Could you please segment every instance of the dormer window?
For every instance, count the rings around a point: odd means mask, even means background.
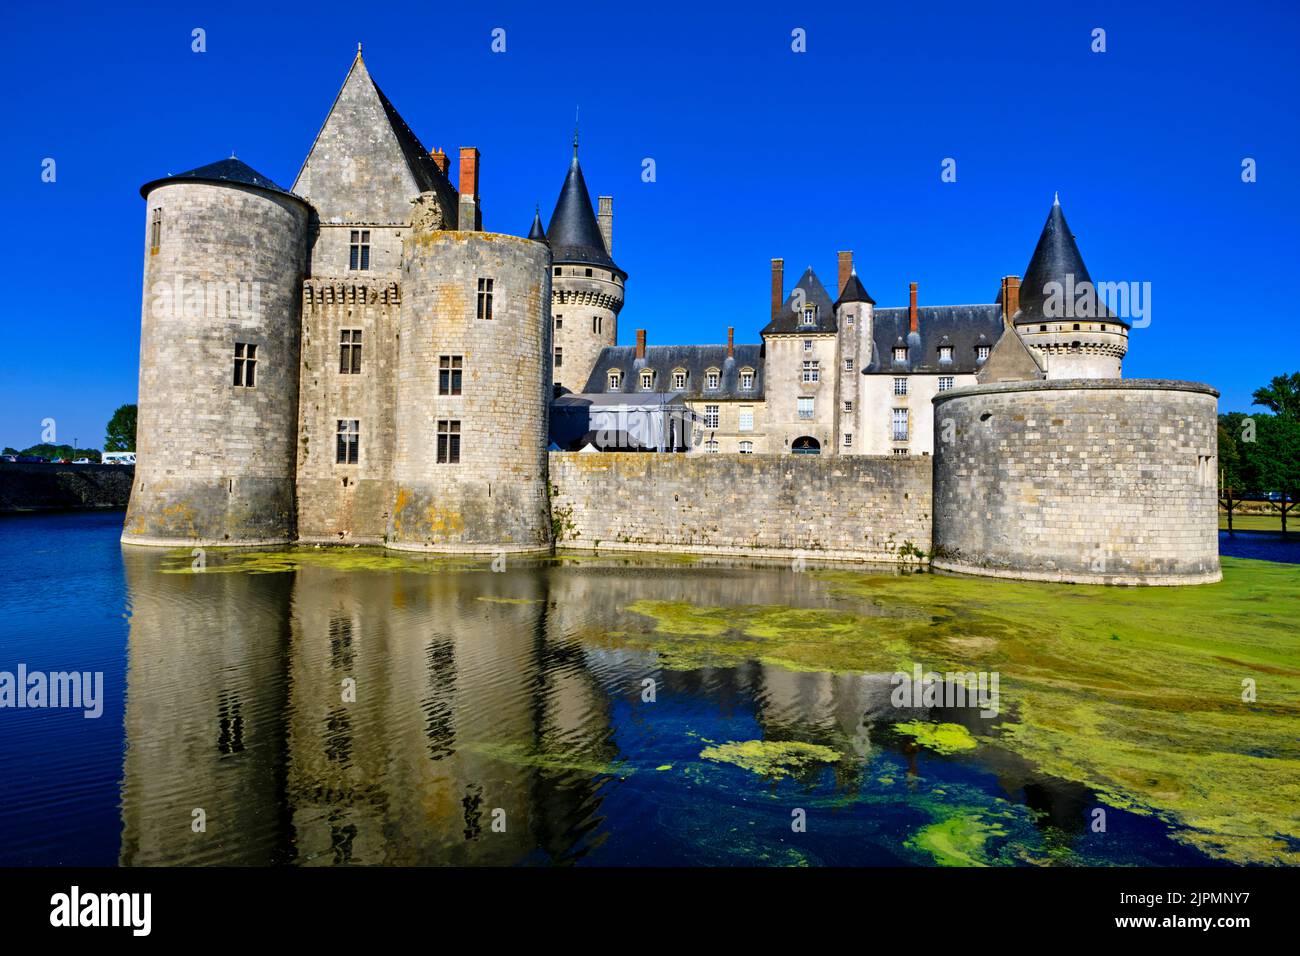
[[[939,362],[952,362],[952,346],[939,346]]]
[[[802,314],[802,324],[806,326],[815,325],[817,320],[817,306],[813,304],[809,304],[804,307]]]
[[[990,352],[990,347],[986,345],[977,346],[977,361],[982,362],[988,359]]]
[[[749,368],[745,368],[740,371],[740,386],[743,391],[749,391],[753,389],[754,383],[754,370]]]
[[[612,370],[607,374],[607,391],[619,391],[621,388],[621,372]]]
[[[720,371],[715,368],[711,368],[706,371],[706,388],[710,390],[715,390],[719,388],[720,382]]]
[[[896,362],[905,362],[907,359],[907,351],[906,347],[895,347],[893,350],[893,360]]]
[[[640,375],[640,386],[642,391],[649,391],[653,390],[654,380],[654,374],[652,370],[643,370]]]
[[[685,391],[687,379],[687,374],[685,370],[680,368],[673,371],[673,391]]]

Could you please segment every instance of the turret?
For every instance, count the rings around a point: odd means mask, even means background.
[[[1123,358],[1127,352],[1129,322],[1110,313],[1101,293],[1092,282],[1057,198],[1052,206],[1018,292],[1018,309],[1012,317],[1012,324],[1045,370],[1046,379],[1121,378]]]
[[[583,390],[602,348],[617,344],[617,317],[623,305],[626,274],[612,260],[612,197],[602,197],[598,222],[578,159],[578,141],[575,133],[571,163],[545,235],[553,256],[552,311],[554,326],[553,376],[555,384],[576,392]]]
[[[305,267],[308,203],[233,158],[153,181],[140,188],[146,207],[136,472],[122,540],[127,543],[168,546],[261,544],[288,542],[295,535],[294,484],[300,337],[300,285]]]

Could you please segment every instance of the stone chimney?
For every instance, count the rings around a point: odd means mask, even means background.
[[[431,158],[435,164],[445,176],[447,174],[449,166],[449,159],[445,153],[439,148],[434,148],[430,153]]]
[[[612,257],[613,252],[612,241],[612,219],[613,215],[612,208],[613,196],[599,196],[598,201],[598,225],[606,246],[607,253]]]
[[[1002,286],[1003,319],[1009,323],[1019,310],[1020,277],[1012,275],[1003,278]]]
[[[635,359],[644,359],[646,354],[646,330],[642,329],[636,329],[636,336]]]
[[[771,261],[771,318],[775,319],[780,312],[784,301],[783,284],[783,259],[774,257]]]
[[[918,284],[915,282],[910,283],[909,306],[909,333],[914,334],[919,332],[917,298]]]
[[[727,348],[726,357],[729,359],[734,359],[734,327],[728,327],[727,334]]]
[[[458,231],[478,231],[481,226],[481,216],[479,206],[479,151],[474,147],[462,147],[460,151],[459,184],[459,193],[460,197]]]
[[[838,254],[838,291],[837,296],[842,295],[853,269],[853,255],[852,251],[840,251]]]

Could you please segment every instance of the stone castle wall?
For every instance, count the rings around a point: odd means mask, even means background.
[[[1174,381],[1109,379],[1005,383],[952,390],[935,397],[934,567],[1004,577],[1109,584],[1189,584],[1219,580],[1216,490],[1217,466],[1217,392],[1205,385]]]
[[[559,533],[556,546],[603,550],[661,551],[758,556],[791,556],[801,553],[810,558],[893,561],[906,542],[928,551],[931,534],[931,461],[930,457],[800,456],[699,454],[593,453],[550,453],[551,506]]]

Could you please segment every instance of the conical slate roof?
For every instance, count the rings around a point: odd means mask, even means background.
[[[620,272],[608,252],[593,209],[590,197],[579,163],[575,144],[574,155],[546,232],[555,264],[574,264],[597,265]]]
[[[875,301],[867,292],[858,277],[854,268],[839,298],[835,304],[838,308],[839,304],[855,302],[864,302],[874,305]]]
[[[1091,279],[1057,199],[1052,206],[1020,287],[1019,310],[1013,318],[1016,325],[1035,323],[1054,318],[1063,318],[1063,314],[1049,315],[1045,314],[1045,304],[1050,294],[1049,283],[1058,283],[1062,291],[1071,287],[1078,289],[1085,283],[1091,284]],[[1099,300],[1096,317],[1112,317]]]
[[[547,242],[547,237],[541,222],[539,209],[537,210],[527,238],[534,241],[543,242]]]
[[[199,182],[228,183],[248,186],[300,199],[238,159],[231,157],[178,174],[167,176],[148,182],[139,189],[143,198],[154,188],[165,183],[180,182]]]

